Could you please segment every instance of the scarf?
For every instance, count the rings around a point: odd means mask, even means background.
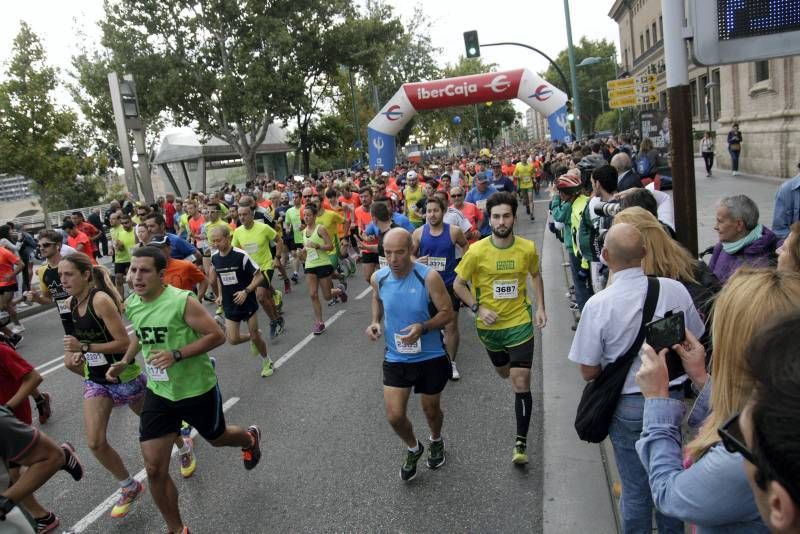
[[[730,242],[722,243],[723,250],[727,253],[732,255],[737,253],[760,237],[763,231],[763,226],[759,223],[751,232],[744,237],[734,242]]]

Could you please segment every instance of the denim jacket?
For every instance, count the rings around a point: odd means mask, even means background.
[[[761,519],[742,465],[742,455],[729,453],[721,443],[716,444],[688,469],[683,469],[681,434],[680,427],[685,409],[682,401],[666,398],[652,398],[645,401],[642,435],[635,445],[639,457],[648,474],[654,504],[661,513],[697,525],[696,534],[719,533],[769,533],[768,529]],[[711,384],[710,379],[698,397],[690,415],[690,425],[702,423],[709,411]]]

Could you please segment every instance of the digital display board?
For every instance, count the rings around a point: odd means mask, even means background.
[[[728,40],[800,30],[800,0],[717,0],[718,36],[719,40]]]

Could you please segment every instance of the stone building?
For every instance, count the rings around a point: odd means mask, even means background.
[[[697,66],[690,62],[689,75],[693,128],[698,133],[710,129],[716,133],[716,168],[730,169],[730,157],[727,150],[727,134],[733,124],[738,123],[743,136],[740,170],[745,173],[781,177],[790,177],[796,174],[800,152],[797,148],[800,142],[800,56],[762,61],[710,67]],[[660,102],[640,109],[657,108],[666,110],[666,79],[663,45],[663,25],[660,0],[614,0],[608,15],[619,25],[620,50],[623,72],[620,76],[635,76],[643,74],[656,74]]]

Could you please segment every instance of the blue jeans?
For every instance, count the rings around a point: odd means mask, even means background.
[[[733,172],[734,171],[738,171],[739,165],[739,161],[740,151],[736,151],[728,149],[731,157],[732,167]]]
[[[640,395],[622,395],[618,404],[609,430],[609,434],[622,485],[621,511],[624,534],[650,534],[652,530],[652,522],[653,502],[647,474],[635,450],[635,444],[641,435],[643,419],[644,397]],[[660,534],[684,534],[683,523],[679,520],[664,516],[656,510],[656,522]],[[679,399],[683,398],[683,391],[670,391],[670,397]]]
[[[573,284],[575,289],[575,296],[578,307],[581,311],[588,300],[593,294],[591,283],[591,276],[590,271],[581,268],[581,260],[570,251],[568,251],[569,255],[570,264]],[[565,236],[565,239],[569,239],[569,236]]]

